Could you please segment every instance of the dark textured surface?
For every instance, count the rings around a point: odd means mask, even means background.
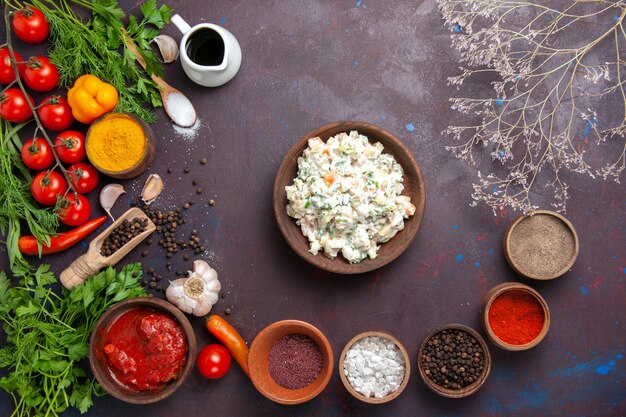
[[[174,130],[161,111],[155,129],[158,152],[151,170],[165,178],[165,191],[155,204],[166,209],[192,198],[197,202],[187,211],[188,229],[198,228],[210,252],[202,256],[218,270],[225,296],[214,309],[221,314],[230,307],[229,319],[248,342],[267,324],[287,318],[306,320],[324,331],[338,357],[345,343],[361,330],[385,329],[403,341],[415,367],[417,349],[430,329],[454,321],[478,329],[481,300],[490,288],[509,279],[525,282],[544,295],[552,314],[552,326],[546,338],[537,348],[521,353],[501,351],[491,345],[493,373],[479,392],[463,400],[442,399],[427,389],[415,371],[403,395],[381,407],[362,403],[347,394],[336,370],[326,390],[311,402],[293,407],[276,405],[257,392],[235,363],[227,377],[216,381],[203,380],[196,370],[177,394],[152,406],[132,406],[108,397],[96,399],[89,416],[294,416],[427,416],[621,416],[626,414],[626,348],[624,280],[626,273],[624,186],[573,175],[567,177],[571,195],[567,216],[577,229],[582,250],[572,270],[554,282],[530,282],[514,274],[505,262],[501,247],[502,234],[515,213],[494,217],[486,206],[469,207],[472,181],[476,170],[446,153],[441,132],[455,115],[446,99],[455,92],[445,84],[446,77],[456,74],[458,65],[433,1],[398,0],[393,2],[355,1],[169,1],[190,24],[201,20],[221,24],[237,37],[244,53],[240,73],[227,85],[213,89],[200,87],[186,79],[177,61],[166,69],[166,80],[191,97],[203,122],[197,138],[186,139]],[[422,167],[427,191],[426,213],[417,237],[404,255],[380,270],[360,276],[336,276],[316,269],[294,254],[280,234],[273,218],[271,197],[274,176],[284,154],[300,136],[320,125],[338,120],[359,120],[374,123],[392,132],[409,147]],[[138,248],[123,261],[140,261],[166,275],[165,257],[155,244],[143,259]],[[148,173],[124,183],[128,192],[113,210],[118,216],[142,187]],[[59,272],[86,249],[82,247],[45,259]],[[212,341],[199,319],[193,319],[199,347]],[[11,413],[10,397],[0,393],[0,416]],[[192,267],[178,255],[173,270]],[[125,9],[139,12],[134,2],[122,0]],[[191,179],[196,179],[205,192],[198,197]],[[536,202],[548,209],[539,189]],[[172,26],[165,32],[181,38]],[[216,207],[208,207],[208,198],[216,199]],[[6,256],[1,254],[0,263],[6,268]],[[206,165],[198,164],[201,157],[209,159]]]

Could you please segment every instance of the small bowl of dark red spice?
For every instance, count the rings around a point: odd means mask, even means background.
[[[348,342],[342,351],[339,362],[339,373],[342,382],[350,394],[361,401],[372,404],[379,404],[388,402],[400,395],[407,385],[410,377],[410,362],[408,353],[400,341],[388,333],[380,331],[368,331],[357,335]]]
[[[149,297],[141,297],[120,302],[103,314],[96,324],[90,339],[89,358],[91,368],[98,382],[108,393],[125,402],[137,404],[145,404],[157,402],[173,394],[183,383],[194,365],[196,350],[196,341],[193,329],[183,313],[167,301]]]
[[[449,324],[433,330],[427,335],[419,350],[418,359],[418,369],[425,384],[433,391],[440,395],[450,398],[460,398],[468,396],[476,392],[485,382],[490,372],[491,362],[489,351],[485,341],[476,331],[469,327],[459,324]]]
[[[579,240],[574,227],[566,218],[555,212],[544,210],[539,210],[516,218],[506,230],[503,242],[504,254],[509,265],[518,273],[528,278],[540,280],[548,280],[556,278],[564,274],[573,266],[579,251]]]
[[[323,333],[311,324],[297,320],[284,320],[269,325],[256,336],[250,347],[248,361],[250,377],[254,385],[261,394],[275,402],[283,404],[299,404],[310,400],[322,392],[328,383],[332,374],[333,366],[333,352],[331,346]]]
[[[548,333],[550,322],[550,314],[547,304],[541,295],[534,289],[524,284],[513,282],[508,282],[496,286],[487,293],[482,310],[482,318],[483,326],[489,338],[496,346],[509,351],[517,351],[530,349],[540,343]]]

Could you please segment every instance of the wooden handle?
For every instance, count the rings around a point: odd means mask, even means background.
[[[64,287],[71,290],[75,286],[81,284],[90,276],[98,273],[100,269],[107,265],[100,262],[95,262],[90,258],[89,253],[83,255],[78,258],[66,269],[60,274],[60,281]]]
[[[138,62],[145,70],[146,68],[146,63],[139,51],[138,52],[137,46],[132,38],[128,34],[124,28],[121,28],[123,35],[125,41],[128,48],[133,54]],[[171,88],[162,78],[157,76],[153,74],[149,74],[153,81],[159,86],[165,88]]]

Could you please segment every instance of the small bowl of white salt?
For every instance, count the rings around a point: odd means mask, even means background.
[[[348,342],[342,351],[339,362],[339,372],[342,382],[350,394],[361,401],[372,404],[379,404],[388,402],[399,396],[408,383],[410,375],[410,360],[406,350],[400,341],[388,333],[381,331],[368,331],[357,335]]]

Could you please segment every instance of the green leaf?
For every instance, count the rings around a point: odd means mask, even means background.
[[[29,306],[21,306],[16,309],[16,313],[18,317],[22,317],[28,315],[33,315],[37,314],[40,310],[40,306],[34,305],[32,301],[27,305]]]
[[[68,347],[68,351],[69,359],[73,361],[77,361],[84,358],[88,356],[89,350],[88,343],[77,343],[72,345]]]

